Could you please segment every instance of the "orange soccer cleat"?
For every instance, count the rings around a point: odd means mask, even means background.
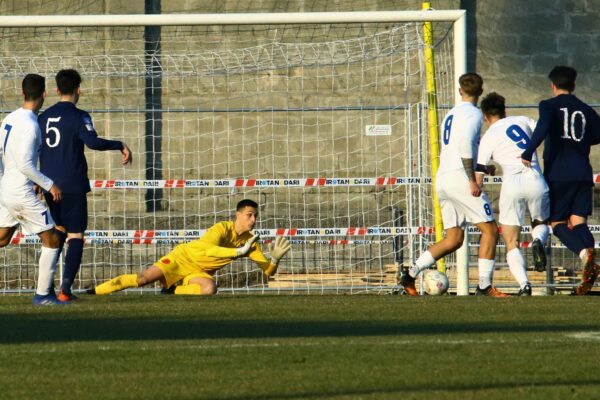
[[[509,295],[501,292],[492,286],[491,285],[483,289],[481,289],[478,285],[475,294],[477,296],[484,296],[500,298],[512,297]]]
[[[585,295],[590,292],[594,285],[595,281],[597,277],[600,272],[600,266],[594,263],[592,258],[592,263],[585,263],[583,268],[582,275],[582,281],[579,286],[575,290],[575,295],[580,296]]]
[[[403,286],[404,290],[408,295],[413,296],[419,296],[415,286],[415,278],[411,277],[408,272],[408,269],[403,269],[400,276],[399,283]]]

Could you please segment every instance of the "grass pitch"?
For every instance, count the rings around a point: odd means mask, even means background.
[[[295,399],[585,399],[600,398],[600,329],[598,297],[576,298],[563,296],[503,299],[446,297],[412,298],[393,296],[268,296],[264,295],[238,296],[223,295],[207,298],[131,294],[84,298],[68,307],[34,308],[29,296],[0,296],[0,399],[228,399],[232,400]]]

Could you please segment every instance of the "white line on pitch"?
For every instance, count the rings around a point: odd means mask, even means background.
[[[28,348],[19,349],[12,345],[8,344],[0,346],[0,354],[17,353],[56,353],[71,352],[104,351],[139,350],[145,351],[184,350],[206,350],[229,349],[295,347],[358,346],[359,347],[421,345],[425,344],[456,345],[491,345],[521,343],[533,343],[564,342],[564,337],[584,341],[600,341],[600,331],[588,331],[564,334],[558,337],[538,339],[526,339],[520,338],[516,339],[424,339],[420,338],[392,340],[369,340],[351,341],[344,340],[336,341],[304,341],[292,340],[288,342],[240,343],[191,344],[179,345],[167,344],[163,345],[145,344],[138,346],[130,343],[103,345],[95,347],[85,347],[75,346],[71,343],[65,343],[64,347],[53,347],[32,349]],[[17,346],[25,346],[21,344]]]

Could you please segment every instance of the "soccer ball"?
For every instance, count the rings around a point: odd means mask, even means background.
[[[448,290],[449,282],[446,274],[437,270],[429,270],[425,272],[423,279],[424,289],[426,293],[430,295],[435,296],[443,295]]]

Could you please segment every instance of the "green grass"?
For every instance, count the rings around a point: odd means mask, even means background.
[[[219,296],[201,299],[172,296],[115,295],[104,297],[87,297],[69,307],[33,308],[27,296],[0,296],[0,399],[214,399],[249,400],[270,399],[588,399],[600,397],[600,341],[599,298],[543,297],[502,299],[445,297],[441,298],[410,298],[394,296]]]

